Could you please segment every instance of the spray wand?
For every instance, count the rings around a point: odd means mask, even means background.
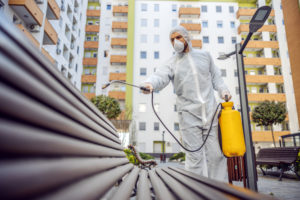
[[[213,122],[215,117],[218,110],[221,105],[221,103],[219,103],[214,113],[210,126],[208,130],[208,133],[205,139],[200,147],[194,150],[187,149],[184,145],[181,144],[181,143],[167,127],[163,122],[157,113],[154,107],[154,99],[153,90],[151,93],[151,100],[152,108],[154,113],[158,119],[162,124],[164,127],[171,135],[180,146],[185,150],[189,152],[195,152],[201,150],[204,145],[206,142],[211,131]],[[149,92],[151,91],[147,88],[142,86],[138,86],[133,84],[128,83],[124,81],[115,80],[106,84],[101,88],[104,89],[111,85],[113,83],[119,83],[127,85],[138,88],[145,91]],[[226,94],[225,98],[227,102],[228,100],[228,96]],[[203,128],[202,131],[203,133]]]

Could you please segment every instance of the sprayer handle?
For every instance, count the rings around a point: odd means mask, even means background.
[[[145,87],[141,86],[140,89],[145,91],[150,92],[150,89],[149,89]]]

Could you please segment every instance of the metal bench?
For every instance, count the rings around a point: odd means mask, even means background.
[[[59,72],[15,27],[7,22],[4,17],[0,15],[0,178],[0,199],[82,199],[86,200],[93,199],[128,199],[132,197],[139,199],[224,199],[232,198],[241,199],[267,199],[272,198],[245,189],[214,181],[208,179],[180,169],[172,168],[157,168],[150,170],[141,169],[130,164],[124,153],[116,130],[110,122],[66,79]]]
[[[134,158],[139,162],[137,162],[140,167],[140,168],[147,169],[145,168],[151,169],[151,167],[155,167],[157,164],[155,160],[154,159],[146,160],[142,159],[139,153],[133,145],[128,145],[128,147],[131,151],[134,156]]]
[[[262,165],[265,165],[276,166],[280,168],[280,175],[279,180],[280,182],[285,171],[291,170],[295,172],[298,178],[300,178],[300,177],[297,172],[296,162],[298,157],[299,147],[282,147],[278,148],[268,148],[260,149],[256,158],[256,165],[260,165],[259,166],[264,176],[267,173],[262,169]]]

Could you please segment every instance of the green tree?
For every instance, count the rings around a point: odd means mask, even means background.
[[[110,119],[114,119],[118,117],[121,112],[120,105],[118,101],[114,98],[108,96],[102,95],[98,95],[100,96],[93,97],[91,100],[92,103],[104,114]]]
[[[283,122],[285,120],[286,116],[286,108],[285,103],[281,102],[277,102],[271,101],[273,102],[267,101],[262,102],[259,106],[255,107],[253,113],[252,111],[252,116],[253,122],[257,123],[257,126],[270,126],[271,128],[272,137],[273,141],[274,147],[276,147],[273,130],[273,125],[279,124]]]

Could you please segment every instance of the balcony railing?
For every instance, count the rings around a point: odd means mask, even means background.
[[[126,92],[120,91],[109,91],[108,96],[109,96],[116,99],[121,100],[125,100]]]
[[[124,31],[127,30],[128,26],[128,22],[112,22],[112,30],[115,31],[120,30]]]
[[[48,19],[59,19],[60,15],[60,9],[58,5],[55,0],[48,0],[47,16]]]
[[[276,25],[265,25],[261,27],[256,33],[265,32],[269,32],[273,33],[277,32]],[[238,28],[238,34],[248,34],[249,32],[249,24],[240,24],[240,26]]]
[[[286,102],[286,95],[281,93],[279,94],[262,93],[248,93],[248,101],[251,102],[262,102],[266,100],[273,101]]]
[[[111,41],[111,47],[118,47],[118,46],[122,47],[126,47],[127,45],[127,38],[112,38]]]
[[[192,46],[192,47],[197,48],[202,48],[202,40],[191,40]]]
[[[99,32],[100,28],[100,25],[86,25],[85,30],[86,32],[90,32],[95,33]]]
[[[257,9],[249,9],[241,8],[237,11],[236,16],[237,17],[235,18],[244,20],[247,19],[251,19],[254,14],[255,13]],[[272,10],[269,16],[269,18],[272,18],[276,15],[275,14],[274,10]]]
[[[101,14],[101,11],[99,10],[87,10],[87,14],[86,12],[87,17],[95,17],[99,18]]]
[[[96,83],[96,75],[82,75],[81,80],[82,83]]]
[[[268,48],[277,49],[279,48],[279,44],[278,41],[262,41],[250,40],[246,46],[246,49],[249,51],[256,50],[254,51],[259,50],[261,50],[263,48]],[[245,41],[241,41],[242,44]]]
[[[280,66],[281,64],[281,59],[279,58],[244,58],[244,64],[246,67],[251,66],[262,66],[269,65]]]
[[[249,83],[281,83],[285,82],[283,80],[283,76],[279,75],[247,75],[245,76],[246,78],[246,82]]]
[[[126,73],[110,73],[109,77],[109,81],[116,80],[126,81]]]
[[[179,17],[184,17],[191,16],[200,17],[200,8],[186,8],[183,7],[179,8]]]
[[[84,44],[84,48],[87,49],[98,49],[99,45],[99,42],[97,41],[85,41]]]
[[[41,48],[41,52],[50,60],[50,62],[54,64],[55,63],[55,59],[43,48]]]
[[[88,66],[97,66],[98,59],[96,58],[83,58],[83,65]]]
[[[43,43],[46,44],[56,44],[58,39],[58,35],[53,27],[47,19],[45,19],[45,24],[44,28],[46,35],[45,33]]]
[[[119,15],[124,16],[128,15],[128,6],[113,6],[113,15],[115,16]]]
[[[96,96],[95,93],[83,93],[84,96],[90,100],[91,99]]]
[[[110,60],[111,65],[112,63],[116,63],[125,64],[127,61],[127,57],[124,55],[111,55]]]
[[[22,24],[18,24],[16,25],[26,36],[26,37],[30,39],[30,40],[35,46],[39,48],[40,44],[39,43],[29,31],[27,31],[27,30]]]
[[[194,31],[200,33],[201,31],[201,24],[186,23],[181,23],[180,25],[187,29],[189,31]]]

